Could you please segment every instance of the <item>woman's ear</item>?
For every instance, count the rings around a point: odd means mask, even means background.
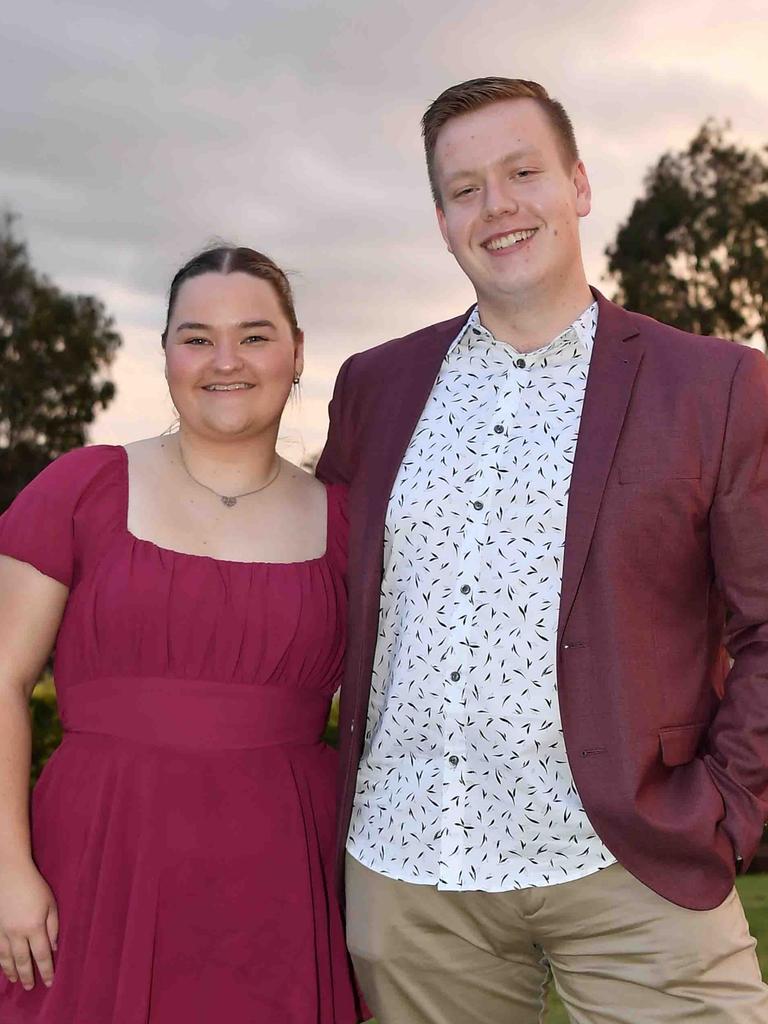
[[[304,368],[304,334],[302,330],[297,330],[294,339],[294,376],[301,376]]]

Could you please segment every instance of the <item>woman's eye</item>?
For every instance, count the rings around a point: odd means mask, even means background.
[[[205,338],[199,337],[194,337],[186,339],[185,344],[192,345],[205,345],[210,344],[209,340]]]
[[[244,339],[244,342],[251,343],[258,343],[265,342],[268,340],[265,336],[251,335]]]

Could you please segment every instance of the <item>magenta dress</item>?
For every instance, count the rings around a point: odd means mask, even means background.
[[[328,488],[328,549],[320,558],[294,563],[241,563],[176,553],[130,535],[126,523],[128,484],[126,452],[122,447],[96,446],[63,455],[26,488],[0,521],[0,551],[71,587],[57,641],[54,673],[65,735],[32,794],[33,857],[58,900],[61,924],[54,985],[47,991],[38,979],[33,992],[0,980],[0,1024],[351,1024],[367,1019],[357,1000],[332,880],[336,754],[320,741],[332,694],[340,682],[345,636],[346,522],[341,488]]]

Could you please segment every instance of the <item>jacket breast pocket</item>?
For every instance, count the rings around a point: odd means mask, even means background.
[[[697,480],[701,478],[701,459],[696,456],[682,456],[671,459],[667,455],[657,460],[646,460],[621,463],[618,470],[619,482],[623,484],[660,482],[667,480]]]
[[[702,740],[708,728],[708,723],[695,723],[686,725],[666,727],[659,730],[659,737],[663,764],[668,767],[679,766],[693,761],[697,755]]]

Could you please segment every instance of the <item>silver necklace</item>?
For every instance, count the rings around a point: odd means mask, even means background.
[[[255,489],[235,495],[223,495],[201,482],[192,474],[187,465],[184,456],[180,441],[178,447],[181,463],[186,473],[194,483],[218,497],[225,507],[230,508],[235,507],[239,499],[256,494],[266,489],[276,481],[281,471],[282,465],[282,461],[278,456],[278,463],[276,472],[266,483]]]

